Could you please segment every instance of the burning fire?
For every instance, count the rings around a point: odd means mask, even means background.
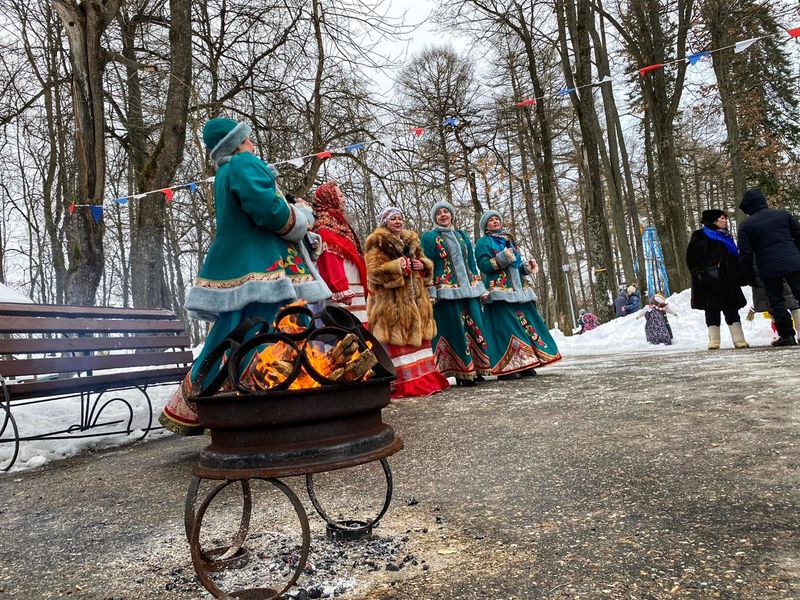
[[[372,369],[377,363],[377,358],[373,355],[371,342],[367,341],[367,349],[361,351],[358,338],[354,333],[348,333],[330,343],[317,339],[307,340],[301,348],[307,362],[316,373],[331,381],[340,382],[351,382],[369,378]],[[286,380],[293,372],[297,363],[301,358],[293,347],[286,343],[279,341],[265,347],[255,355],[242,379],[254,390],[268,391]],[[304,364],[288,389],[294,390],[301,389],[319,388],[323,385],[312,377]],[[309,329],[298,321],[299,315],[293,314],[286,317],[276,324],[276,329],[283,333],[301,333]],[[299,305],[295,303],[289,306]]]

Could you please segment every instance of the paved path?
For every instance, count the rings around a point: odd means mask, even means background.
[[[338,589],[345,598],[421,600],[434,598],[495,599],[661,598],[800,599],[800,350],[749,350],[572,359],[542,371],[537,379],[455,390],[432,398],[399,401],[384,416],[405,439],[406,449],[391,460],[395,475],[395,501],[379,531],[378,558],[365,558],[365,544],[337,548],[323,541],[321,524],[314,520],[315,544],[310,558],[320,569],[300,580],[307,588],[329,568],[347,574],[349,584]],[[209,598],[193,578],[182,528],[182,506],[190,468],[205,440],[167,439],[59,462],[37,470],[0,477],[0,599],[73,597],[112,600]],[[356,483],[344,480],[340,499],[357,504]],[[302,481],[289,480],[295,491],[302,492]],[[403,566],[386,570],[389,561]]]

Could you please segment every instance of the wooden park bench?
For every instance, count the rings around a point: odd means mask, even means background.
[[[147,388],[161,384],[176,384],[184,378],[192,361],[189,339],[180,320],[171,311],[13,303],[0,303],[0,444],[14,444],[10,461],[0,461],[0,470],[8,471],[17,459],[21,442],[125,434],[141,429],[145,438],[153,424],[153,406]],[[53,402],[74,399],[76,413],[74,422],[62,423],[45,431],[22,431],[15,416],[24,405],[45,417],[52,413]],[[137,415],[137,426],[134,427],[134,408],[128,399],[108,392],[138,390],[146,402],[145,415]],[[123,417],[112,420],[100,420],[109,405],[122,406]]]

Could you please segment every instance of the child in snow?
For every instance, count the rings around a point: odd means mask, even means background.
[[[673,336],[672,331],[667,318],[667,313],[677,315],[668,305],[666,300],[662,294],[655,294],[651,299],[649,305],[643,309],[637,317],[644,316],[646,320],[645,329],[646,338],[649,343],[657,345],[659,344],[672,345]]]
[[[598,317],[584,308],[581,308],[579,312],[579,318],[578,323],[580,327],[580,331],[579,334],[582,334],[598,327],[600,323]]]

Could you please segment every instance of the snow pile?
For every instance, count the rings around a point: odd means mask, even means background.
[[[107,392],[94,410],[97,411],[107,401],[118,398],[129,403],[133,411],[132,433],[89,438],[74,437],[67,434],[61,439],[22,441],[19,446],[19,454],[11,471],[20,471],[40,466],[50,461],[76,455],[85,451],[118,446],[139,439],[147,426],[149,415],[146,398],[136,389]],[[18,405],[13,407],[12,412],[21,438],[59,430],[65,430],[80,423],[82,411],[91,411],[91,405],[82,409],[80,396],[75,396],[43,403]],[[157,419],[179,385],[175,383],[149,387],[147,391],[152,403],[152,427],[156,429],[147,433],[146,440],[173,434],[161,428]],[[98,423],[120,422],[104,428],[88,430],[86,434],[124,430],[130,415],[128,407],[121,401],[113,400],[101,413]],[[10,422],[3,428],[5,413],[0,409],[0,474],[13,457],[15,448],[13,431]],[[191,349],[196,358],[203,345]],[[95,400],[97,394],[92,394],[91,401]],[[81,431],[74,431],[74,435],[80,435]]]
[[[32,303],[33,301],[29,298],[1,283],[0,284],[0,302],[21,303]]]
[[[138,390],[125,390],[104,395],[98,408],[106,401],[115,398],[125,399],[131,406],[134,414],[132,426],[135,430],[130,435],[120,434],[91,438],[69,437],[66,433],[64,439],[57,439],[22,441],[19,446],[19,454],[11,471],[20,471],[40,466],[49,461],[75,455],[84,451],[118,446],[136,440],[142,436],[149,414],[146,401]],[[12,412],[21,438],[54,431],[64,430],[79,424],[82,410],[80,397],[72,397],[39,404],[12,407]],[[120,401],[113,401],[100,414],[99,423],[119,422],[106,427],[88,430],[85,434],[124,430],[130,415],[127,406]],[[153,416],[152,427],[160,427],[157,418],[176,389],[177,384],[147,388],[152,402]],[[14,453],[13,433],[10,423],[0,436],[0,470],[7,466]],[[153,439],[170,433],[162,429],[149,432],[145,439]],[[0,410],[0,428],[5,416]],[[81,435],[81,431],[75,431],[74,435]],[[96,394],[90,399],[94,401]]]
[[[586,355],[628,354],[640,351],[656,352],[673,351],[693,351],[707,348],[707,330],[703,311],[692,309],[690,305],[690,290],[685,290],[669,297],[668,304],[677,315],[667,315],[673,332],[673,346],[655,346],[648,343],[645,337],[645,321],[643,310],[636,314],[618,318],[582,335],[566,337],[558,329],[551,332],[563,356]],[[752,321],[746,321],[746,316],[752,301],[751,287],[742,288],[748,303],[740,311],[745,338],[751,346],[768,346],[774,337],[770,325],[770,320],[757,313]],[[733,347],[727,327],[723,318],[721,329],[721,349]]]

